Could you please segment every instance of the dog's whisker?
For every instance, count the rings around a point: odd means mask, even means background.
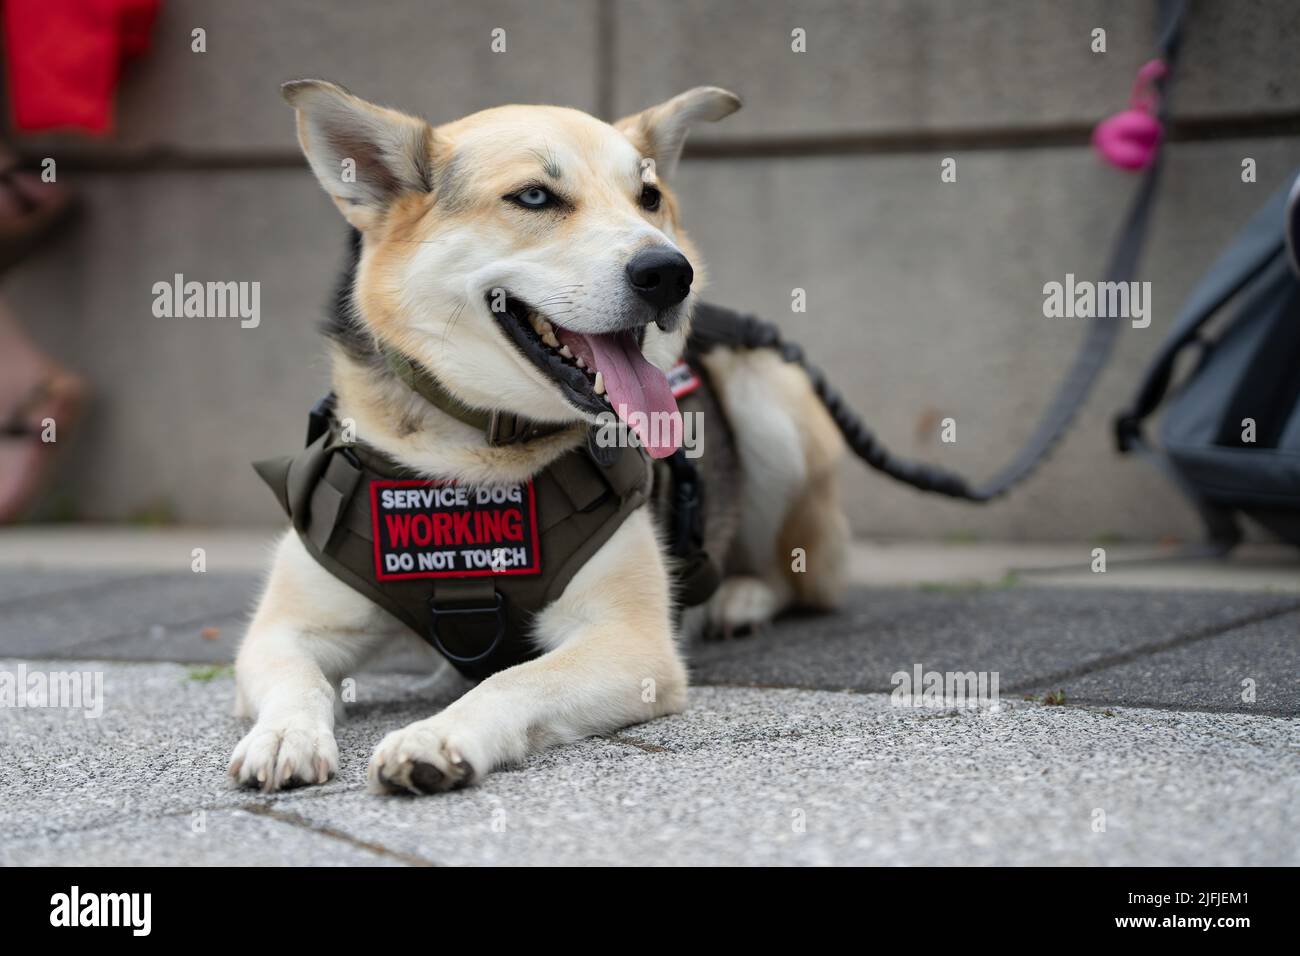
[[[468,305],[468,297],[462,299],[450,317],[444,331],[440,345],[441,349],[445,350],[447,345],[448,337],[453,327]]]

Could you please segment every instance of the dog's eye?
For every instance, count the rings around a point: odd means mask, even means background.
[[[514,194],[511,198],[518,204],[528,208],[539,209],[550,205],[553,201],[552,195],[546,190],[540,187],[533,186]]]
[[[650,185],[645,185],[643,188],[639,198],[639,202],[642,208],[648,211],[657,211],[660,205],[661,199],[661,192],[657,187]]]

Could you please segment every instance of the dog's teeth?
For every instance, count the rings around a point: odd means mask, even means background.
[[[550,326],[540,316],[535,313],[529,313],[529,320],[535,332],[541,335],[543,332],[543,325]]]
[[[558,349],[560,345],[553,331],[548,327],[542,334],[542,340],[549,347]]]
[[[586,369],[586,364],[582,357],[577,357],[576,362],[578,368],[582,369]]]
[[[551,323],[543,318],[544,319],[540,319],[540,325],[539,330],[542,334],[549,333],[553,331]]]
[[[560,353],[563,357],[567,358],[571,358],[574,356],[568,346],[562,346],[560,349]]]
[[[601,372],[597,371],[595,375],[594,388],[595,393],[602,396],[605,392],[603,376]]]

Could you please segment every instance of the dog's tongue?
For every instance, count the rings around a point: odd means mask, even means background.
[[[681,429],[675,425],[677,405],[665,374],[645,359],[632,332],[584,334],[557,327],[558,339],[591,367],[601,373],[609,402],[626,424],[633,428],[642,444],[653,458],[662,458],[672,454],[678,448]]]

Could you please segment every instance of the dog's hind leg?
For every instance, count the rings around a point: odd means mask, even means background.
[[[438,714],[389,734],[378,745],[369,768],[370,787],[375,792],[437,792],[470,784],[496,768],[516,762],[548,746],[614,730],[683,709],[688,681],[672,635],[667,574],[648,510],[635,512],[570,581],[560,598],[539,615],[534,637],[546,651],[542,656],[492,675]]]
[[[839,504],[838,474],[833,464],[824,470],[811,469],[808,482],[787,513],[778,541],[778,562],[782,575],[790,587],[793,604],[800,607],[824,610],[833,609],[837,604],[845,583],[850,539],[849,526]]]
[[[236,661],[237,715],[255,719],[254,726],[234,749],[228,772],[237,783],[272,791],[296,784],[323,783],[338,771],[338,752],[333,732],[339,682],[348,675],[394,631],[371,603],[334,578],[311,558],[292,531],[280,543],[267,587],[241,647]]]
[[[802,369],[769,350],[735,351],[718,348],[705,360],[730,419],[741,465],[742,521],[728,566],[734,575],[725,580],[709,606],[712,628],[726,632],[759,625],[790,605],[831,607],[842,587],[848,540],[847,526],[839,507],[836,466],[843,452],[843,442]]]

